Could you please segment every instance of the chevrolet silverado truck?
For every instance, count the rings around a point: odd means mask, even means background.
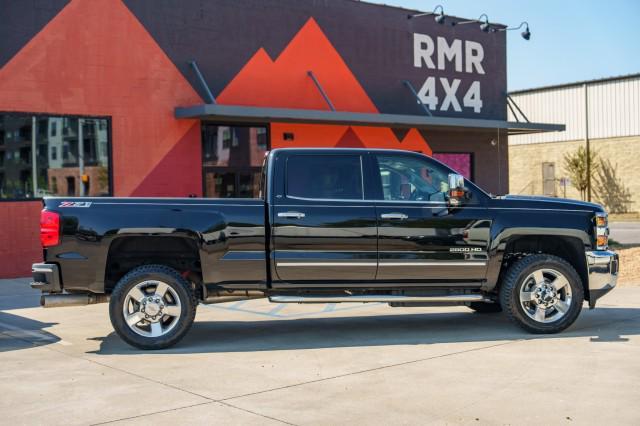
[[[177,343],[190,329],[199,303],[210,304],[266,297],[273,303],[384,302],[393,307],[464,305],[479,313],[505,312],[510,319],[531,333],[557,333],[576,321],[585,300],[594,309],[596,301],[615,286],[619,269],[618,254],[608,250],[608,214],[597,204],[562,199],[516,196],[491,196],[434,158],[407,151],[361,149],[276,149],[265,155],[258,199],[150,198],[45,198],[40,223],[45,263],[33,264],[33,287],[42,290],[41,305],[51,307],[109,302],[109,315],[115,331],[125,342],[142,349],[162,349]]]

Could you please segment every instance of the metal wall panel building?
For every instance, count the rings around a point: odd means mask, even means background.
[[[589,118],[589,139],[598,139],[640,135],[640,74],[624,76],[520,91],[510,93],[513,100],[532,122],[539,122],[565,124],[567,129],[562,132],[543,133],[513,136],[509,136],[509,145],[516,145],[581,140],[585,139],[585,86],[587,91]],[[516,117],[509,111],[509,121],[515,121]]]

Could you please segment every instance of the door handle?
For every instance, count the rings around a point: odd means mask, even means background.
[[[384,219],[399,220],[403,220],[408,219],[408,215],[407,215],[403,213],[384,213],[386,214],[381,214],[381,218]]]
[[[305,213],[297,212],[279,212],[277,215],[278,217],[283,218],[300,219],[305,217]]]

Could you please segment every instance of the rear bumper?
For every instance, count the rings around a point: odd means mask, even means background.
[[[55,264],[38,263],[32,265],[32,276],[33,280],[31,283],[32,288],[41,290],[42,292],[53,293],[58,293],[62,292],[62,288],[60,278],[59,267]]]
[[[597,300],[603,296],[616,286],[619,269],[619,258],[617,253],[607,250],[605,251],[587,251],[586,254],[588,273],[589,303],[590,308],[594,308]]]

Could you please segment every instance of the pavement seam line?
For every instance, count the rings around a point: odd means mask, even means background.
[[[129,419],[149,416],[160,413],[174,411],[192,407],[217,403],[265,418],[290,425],[295,425],[289,422],[255,412],[236,406],[227,402],[232,400],[310,384],[376,371],[438,359],[456,355],[504,346],[511,344],[525,341],[538,340],[538,338],[525,338],[517,339],[497,344],[439,355],[425,358],[387,365],[329,377],[254,392],[220,399],[213,399],[192,391],[186,390],[174,385],[162,382],[143,376],[90,359],[83,356],[77,356],[58,350],[50,345],[41,345],[26,338],[17,337],[0,330],[0,333],[9,337],[27,342],[35,348],[39,347],[59,353],[68,357],[82,360],[154,383],[158,384],[205,399],[208,402],[204,402],[153,413],[144,414],[137,416],[120,418],[100,423],[95,423],[96,425],[112,423]],[[640,316],[631,318],[623,319],[602,324],[612,324],[637,320]],[[586,327],[577,328],[577,330],[585,329]]]
[[[146,417],[157,414],[161,414],[173,411],[176,411],[189,408],[208,405],[216,402],[214,401],[206,401],[208,402],[203,402],[174,408],[170,409],[163,410],[152,413],[147,413],[115,419],[109,420],[103,422],[91,423],[91,426],[95,426],[99,425],[110,424],[128,420],[136,419]]]
[[[492,345],[444,354],[434,356],[420,359],[407,361],[353,372],[307,381],[279,387],[272,388],[240,395],[238,395],[217,400],[219,402],[224,402],[232,400],[271,392],[326,381],[382,370],[402,366],[413,364],[446,357],[498,347],[507,345],[521,341],[523,339],[519,339]]]
[[[216,401],[222,402],[260,394],[275,391],[321,382],[375,371],[423,362],[455,355],[461,354],[499,347],[515,343],[539,340],[542,337],[534,337],[530,338],[522,338],[492,345],[439,355],[431,357],[383,366],[328,377],[269,389],[221,399]],[[613,324],[622,322],[633,321],[640,318],[640,316],[610,322],[604,324]],[[577,330],[585,329],[586,327],[577,328]],[[553,338],[553,336],[549,336],[548,338]]]
[[[293,426],[297,426],[296,424],[292,423],[273,417],[240,407],[234,405],[229,403],[222,400],[219,400],[215,402],[235,409],[236,409],[252,414],[265,418],[269,419],[285,424]]]
[[[40,348],[56,352],[70,358],[82,360],[97,365],[125,374],[133,376],[149,382],[166,386],[176,390],[180,391],[205,399],[209,402],[216,402],[216,400],[194,392],[186,390],[174,385],[158,381],[132,372],[115,367],[93,360],[81,355],[77,356],[58,350],[50,345],[41,345],[26,338],[14,336],[0,330],[0,333],[8,336],[31,344],[33,348]]]
[[[482,403],[486,403],[486,399],[481,399],[481,400],[467,404],[448,414],[444,416],[439,416],[431,421],[430,424],[441,424],[443,423],[448,424],[454,416],[461,412],[465,409],[475,406]],[[640,319],[640,315],[630,318],[613,321],[606,324],[614,324],[621,323],[629,321],[635,321],[636,319]],[[501,394],[507,391],[509,387],[511,387],[516,379],[512,379],[508,385],[498,390],[496,393]],[[536,341],[540,339],[534,338],[532,339],[522,339],[523,342]],[[586,326],[584,327],[576,328],[574,331],[582,330],[587,328]],[[519,375],[518,379],[522,377],[527,374],[526,372]],[[456,418],[451,421],[454,423],[459,422]]]
[[[110,420],[104,422],[94,423],[93,425],[107,424],[131,419],[144,417],[166,412],[174,411],[188,408],[216,403],[235,409],[265,418],[285,424],[295,426],[295,424],[266,415],[249,410],[227,403],[222,400],[217,400],[179,387],[171,384],[162,382],[125,370],[118,368],[81,356],[75,356],[62,351],[57,350],[49,346],[41,345],[28,339],[10,335],[1,330],[0,333],[9,337],[24,341],[32,345],[33,348],[40,348],[50,350],[71,358],[83,360],[121,373],[133,376],[146,381],[158,384],[202,398],[208,401],[195,404],[150,413]]]
[[[288,425],[297,426],[297,425],[272,417],[258,413],[226,403],[214,400],[210,400],[210,401],[199,403],[163,410],[151,413],[147,413],[105,421],[104,422],[92,423],[91,426],[96,426],[108,424],[113,424],[128,420],[139,419],[155,415],[167,413],[174,411],[178,411],[195,407],[199,407],[214,404],[222,405],[258,416],[279,422]]]

